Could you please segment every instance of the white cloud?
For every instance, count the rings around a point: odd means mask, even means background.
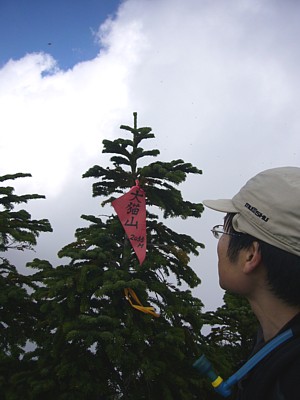
[[[8,62],[0,71],[0,106],[2,113],[0,124],[3,139],[1,143],[2,160],[1,173],[18,170],[31,172],[41,190],[50,196],[60,193],[65,182],[72,175],[84,172],[80,168],[87,168],[86,159],[100,155],[102,138],[112,135],[111,131],[116,129],[115,122],[120,111],[128,106],[128,77],[137,59],[138,42],[133,41],[139,34],[135,23],[118,33],[109,26],[105,23],[105,35],[102,35],[102,40],[107,42],[108,51],[103,51],[93,60],[79,63],[72,69],[65,71],[58,69],[52,57],[46,54],[28,54],[19,60]],[[109,44],[110,31],[117,45],[113,46]]]
[[[132,125],[132,112],[137,110],[139,126],[152,126],[157,139],[150,144],[160,149],[163,159],[183,158],[203,169],[204,176],[190,179],[183,189],[190,200],[200,202],[203,198],[232,196],[246,180],[262,169],[282,165],[300,165],[299,143],[300,105],[298,68],[300,57],[297,39],[300,28],[297,20],[300,4],[293,1],[281,2],[244,0],[215,1],[201,0],[127,0],[120,8],[115,20],[108,19],[95,36],[102,46],[97,58],[79,64],[69,71],[58,70],[54,61],[48,54],[29,54],[19,60],[9,62],[0,71],[0,86],[1,174],[19,171],[33,173],[32,186],[40,193],[47,194],[51,208],[45,217],[52,217],[66,244],[71,233],[62,234],[72,222],[55,219],[55,200],[62,206],[67,203],[68,193],[73,193],[72,204],[73,215],[87,207],[96,207],[80,196],[80,205],[76,198],[76,191],[82,190],[81,174],[95,163],[101,163],[101,139],[120,136],[119,127],[121,123]],[[217,289],[215,244],[209,235],[210,226],[221,221],[222,216],[206,211],[201,221],[188,221],[185,231],[207,244],[207,250],[199,257],[197,269],[204,282],[200,289],[200,296],[205,296],[209,307],[218,304],[222,292]],[[50,200],[55,193],[56,199]]]

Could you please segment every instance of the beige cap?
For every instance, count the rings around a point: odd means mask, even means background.
[[[203,201],[204,205],[215,210],[228,213],[236,213],[233,219],[233,226],[236,231],[249,234],[268,243],[286,251],[300,256],[300,168],[296,167],[281,167],[264,171],[251,178],[232,199],[207,200]]]

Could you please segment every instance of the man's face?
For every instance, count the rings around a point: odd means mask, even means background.
[[[230,239],[230,235],[224,233],[220,238],[217,246],[218,262],[219,283],[221,287],[225,290],[229,290],[235,293],[246,295],[249,290],[249,277],[244,273],[245,251],[241,250],[238,255],[234,262],[230,260],[227,254]]]

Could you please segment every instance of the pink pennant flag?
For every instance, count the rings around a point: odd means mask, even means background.
[[[146,248],[147,244],[146,239],[146,205],[145,192],[139,185],[138,181],[136,181],[136,186],[133,186],[128,192],[112,202],[112,204],[117,214],[129,240],[138,258],[140,264],[141,266],[146,256]]]

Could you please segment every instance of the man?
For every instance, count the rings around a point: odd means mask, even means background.
[[[230,200],[207,200],[202,203],[209,208],[226,213],[223,224],[213,228],[213,233],[218,239],[218,266],[220,286],[224,289],[245,296],[248,300],[261,326],[261,330],[253,354],[256,353],[274,338],[291,328],[291,337],[270,352],[239,381],[237,398],[241,400],[300,400],[300,167],[282,167],[263,171],[248,181],[244,187]]]

